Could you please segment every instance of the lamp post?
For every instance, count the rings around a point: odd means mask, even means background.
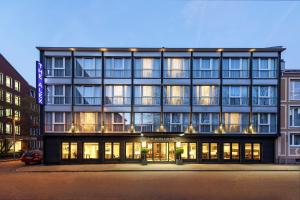
[[[13,132],[13,142],[14,148],[13,146],[14,150],[13,153],[13,157],[15,160],[15,142],[16,138],[15,131],[15,123],[16,119],[14,115],[12,118],[13,122],[13,128],[12,126]]]

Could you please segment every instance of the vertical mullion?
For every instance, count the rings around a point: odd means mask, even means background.
[[[253,111],[253,53],[251,50],[250,55],[250,61],[249,65],[250,63],[249,69],[250,67],[249,72],[250,70],[249,74],[250,80],[249,97],[249,100],[248,100],[250,108],[249,121],[248,119],[249,123],[249,127],[250,129],[250,125],[252,128],[252,123]],[[248,132],[252,132],[253,129],[249,130],[248,128]]]
[[[163,77],[164,72],[163,74],[164,62],[164,54],[162,50],[161,52],[161,78],[160,76],[161,80],[160,87],[161,98],[160,102],[161,106],[159,107],[161,107],[160,118],[160,128],[163,124],[163,102],[164,98],[163,91],[163,81],[164,75]],[[160,131],[162,131],[161,129]],[[152,147],[153,149],[153,146]]]
[[[133,108],[134,100],[134,53],[132,50],[131,55],[131,113],[130,122],[131,126],[134,126]],[[125,123],[124,124],[125,126]]]
[[[72,132],[75,132],[74,121],[75,123],[74,118],[75,118],[74,113],[74,88],[75,90],[74,85],[74,80],[75,68],[75,64],[74,51],[71,51],[71,55],[72,71],[71,86],[71,110],[72,114],[71,115],[72,119],[72,123],[71,127]],[[65,87],[64,85],[64,89],[65,91]]]
[[[190,107],[189,120],[190,126],[192,126],[192,122],[193,106],[193,53],[191,50],[190,61]]]
[[[101,94],[101,132],[104,132],[104,128],[105,124],[104,119],[104,91],[105,87],[104,84],[104,67],[105,63],[104,60],[104,53],[102,50],[101,55],[101,87],[102,85]]]
[[[223,87],[223,51],[221,51],[220,54],[219,72],[220,81],[219,98],[219,104],[220,108],[219,117],[219,121],[220,127],[222,126],[223,122],[222,123],[223,115],[222,117],[223,113],[223,105],[222,101],[223,97],[222,91]],[[222,131],[221,129],[220,131]]]

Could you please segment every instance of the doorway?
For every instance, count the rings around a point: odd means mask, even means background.
[[[147,161],[160,162],[171,162],[175,161],[175,143],[171,142],[170,143],[166,142],[149,142],[151,143],[147,143],[147,147],[149,150],[148,154],[147,155]]]

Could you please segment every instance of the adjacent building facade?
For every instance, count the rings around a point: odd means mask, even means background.
[[[277,141],[277,159],[279,163],[300,163],[300,70],[285,70],[282,72],[281,83],[281,122],[280,126],[281,130],[281,135]]]
[[[35,100],[35,88],[29,85],[26,81],[0,53],[0,156],[10,156],[14,151],[17,152],[33,148],[42,148],[42,139],[39,135],[39,108]]]
[[[179,146],[184,149],[182,156],[183,162],[202,163],[275,163],[275,141],[280,133],[280,120],[278,116],[279,111],[281,52],[286,50],[282,47],[260,48],[197,48],[193,49],[187,48],[70,48],[38,47],[41,62],[44,68],[45,105],[41,107],[41,125],[44,141],[44,158],[46,164],[63,163],[86,163],[141,162],[141,147],[148,147],[147,161],[152,162],[175,162],[175,148]]]

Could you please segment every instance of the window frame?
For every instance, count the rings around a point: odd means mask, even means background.
[[[113,142],[108,141],[104,142],[104,160],[120,160],[121,158],[121,143],[119,142]],[[118,157],[114,157],[115,155],[114,149],[114,145],[118,145],[118,149],[119,149],[118,153]],[[106,154],[106,145],[110,145],[110,154]],[[110,155],[109,158],[106,158],[106,155]]]
[[[292,132],[294,133],[290,133],[289,142],[289,146],[294,147],[300,147],[300,142],[299,144],[295,144],[295,136],[299,137],[300,139],[300,132]]]

